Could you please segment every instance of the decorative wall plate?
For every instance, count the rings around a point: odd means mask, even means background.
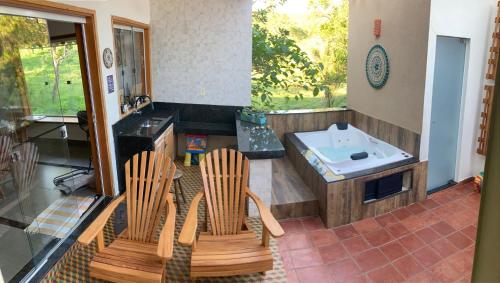
[[[367,57],[366,62],[366,75],[369,83],[373,88],[377,89],[381,89],[386,83],[388,79],[389,75],[389,61],[386,53],[384,48],[380,45],[374,45],[370,50]]]
[[[103,61],[106,68],[111,68],[113,64],[113,56],[112,52],[110,48],[105,48],[103,52]]]

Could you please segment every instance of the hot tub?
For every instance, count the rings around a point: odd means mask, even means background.
[[[332,124],[327,131],[295,133],[298,139],[316,155],[331,170],[337,175],[344,175],[392,164],[414,158],[412,155],[396,147],[375,138],[347,123]]]

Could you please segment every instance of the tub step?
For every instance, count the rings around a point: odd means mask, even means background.
[[[292,164],[287,157],[280,159],[274,159],[272,164],[273,166],[273,186],[271,211],[277,219],[298,218],[298,217],[315,216],[319,214],[319,205],[317,199],[309,187],[305,184],[300,176],[296,171]]]

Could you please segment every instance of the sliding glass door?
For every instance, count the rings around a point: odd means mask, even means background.
[[[0,115],[0,268],[6,280],[12,279],[26,264],[35,265],[56,245],[67,236],[83,214],[95,200],[95,182],[90,161],[89,137],[80,63],[75,31],[75,23],[63,22],[23,16],[0,14]]]

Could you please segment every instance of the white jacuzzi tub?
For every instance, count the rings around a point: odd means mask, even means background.
[[[382,166],[402,161],[413,158],[410,154],[396,147],[375,138],[347,123],[347,129],[341,131],[336,124],[332,124],[327,131],[296,133],[294,134],[337,175],[342,175],[349,174]],[[367,152],[367,157],[359,160],[352,160],[351,155],[364,152]],[[342,124],[338,125],[342,128]]]

